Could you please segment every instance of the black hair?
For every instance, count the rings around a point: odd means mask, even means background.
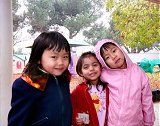
[[[79,76],[81,76],[82,71],[82,67],[84,59],[84,58],[89,57],[93,57],[97,60],[101,67],[102,67],[102,66],[96,56],[94,52],[90,51],[82,53],[77,62],[76,67],[76,71]],[[103,91],[106,87],[106,83],[105,85],[100,79],[100,78],[99,76],[99,80],[96,86],[98,90],[98,86],[101,85],[103,86]],[[89,86],[89,90],[91,88],[91,84],[88,80],[87,83]]]
[[[110,42],[107,42],[103,44],[100,49],[100,54],[104,60],[103,52],[104,54],[104,50],[108,50],[109,49],[111,45],[116,46],[114,43]]]
[[[55,50],[59,52],[63,49],[65,49],[66,52],[69,52],[69,63],[71,62],[71,58],[70,47],[69,43],[65,37],[60,33],[55,31],[52,31],[48,32],[44,32],[39,35],[34,41],[34,42],[32,46],[31,53],[29,60],[29,61],[25,70],[23,71],[29,75],[32,74],[32,71],[37,68],[40,67],[42,67],[38,63],[41,59],[42,56],[45,49],[47,49],[51,50],[51,49]],[[68,73],[69,75],[68,68],[67,71],[66,69],[62,75],[63,76],[67,76],[68,79]]]

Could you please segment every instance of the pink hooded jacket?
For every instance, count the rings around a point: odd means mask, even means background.
[[[102,81],[110,83],[108,84],[109,92],[109,101],[108,126],[153,126],[154,124],[155,117],[154,112],[152,98],[152,94],[148,78],[145,73],[138,65],[133,63],[128,56],[118,44],[114,41],[110,39],[104,39],[100,41],[99,40],[95,47],[96,55],[103,67],[103,68],[101,76]],[[127,65],[127,69],[110,69],[105,63],[103,59],[100,54],[100,49],[102,45],[107,42],[111,42],[118,46],[122,51],[125,57]]]

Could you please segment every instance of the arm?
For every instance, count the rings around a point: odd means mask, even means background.
[[[76,92],[76,88],[72,91],[71,95],[72,109],[72,125],[74,126],[78,125],[76,124],[76,120],[77,110],[76,112],[77,104],[77,100],[75,99],[77,99],[76,95],[77,97]]]
[[[18,79],[13,83],[12,90],[11,108],[11,109],[8,115],[8,126],[26,126],[29,120],[28,121],[29,117],[29,116],[31,109],[32,106],[34,101],[35,101],[36,96],[35,91],[38,90],[34,88],[29,85],[20,78]]]
[[[84,89],[83,87],[77,86],[76,87],[73,91],[71,95],[72,107],[72,112],[73,110],[72,117],[72,125],[75,126],[83,126],[89,123],[89,117],[88,113],[85,113],[89,111],[86,111],[86,107],[84,106],[83,105],[83,104],[87,104],[84,100],[84,92],[86,89],[86,88]]]
[[[144,72],[144,71],[141,72],[142,76],[142,107],[144,119],[144,125],[147,126],[153,126],[154,124],[155,118],[152,99],[152,94],[150,86],[148,77],[147,76]]]

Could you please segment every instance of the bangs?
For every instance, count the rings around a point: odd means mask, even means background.
[[[67,52],[71,51],[69,50],[70,48],[69,44],[64,42],[59,41],[58,43],[58,41],[54,41],[54,43],[50,43],[49,47],[48,48],[49,50],[53,50],[52,49],[59,52],[62,50],[65,50]]]
[[[111,45],[116,46],[114,43],[108,42],[104,44],[103,44],[101,48],[105,50],[108,50],[109,49]]]
[[[54,50],[58,51],[59,53],[61,50],[65,50],[66,52],[70,52],[70,46],[66,38],[60,36],[62,35],[58,34],[50,34],[50,36],[46,38],[45,42],[46,42],[47,45],[49,50],[53,49]]]
[[[111,42],[106,42],[108,43],[103,44],[101,48],[100,49],[100,55],[103,56],[104,50],[108,51],[108,48],[109,50],[111,45],[116,46],[115,44]]]

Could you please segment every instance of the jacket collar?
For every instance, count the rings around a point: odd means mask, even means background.
[[[22,73],[21,78],[25,81],[30,85],[39,90],[44,91],[49,77],[49,74],[42,71],[38,72],[39,73],[35,72],[37,73],[31,73],[33,74],[29,75],[26,73]]]

